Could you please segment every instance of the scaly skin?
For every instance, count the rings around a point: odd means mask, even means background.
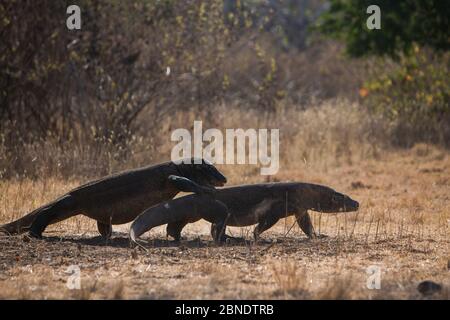
[[[194,194],[172,200],[146,210],[135,219],[130,230],[130,237],[133,242],[142,234],[152,228],[160,225],[167,224],[167,234],[179,240],[181,231],[186,224],[204,219],[212,223],[212,236],[216,242],[223,242],[227,237],[224,232],[225,226],[247,226],[257,224],[254,230],[254,239],[258,239],[260,234],[271,227],[280,219],[294,214],[298,224],[310,239],[316,237],[308,212],[310,210],[330,213],[335,212],[346,212],[358,210],[359,204],[351,198],[325,186],[305,183],[272,183],[266,184],[244,185],[219,189],[213,194]]]
[[[42,233],[48,225],[61,221],[76,215],[82,214],[97,221],[99,231],[103,237],[108,238],[111,234],[113,224],[121,224],[133,221],[142,211],[163,201],[171,200],[179,191],[196,191],[188,189],[180,189],[173,177],[185,177],[197,183],[197,187],[208,186],[220,186],[226,183],[226,178],[211,164],[203,160],[198,165],[192,162],[186,163],[179,163],[169,162],[127,171],[115,174],[90,182],[70,191],[54,201],[35,210],[21,218],[8,224],[1,226],[0,230],[9,234],[15,234],[29,231],[32,236],[41,237]]]

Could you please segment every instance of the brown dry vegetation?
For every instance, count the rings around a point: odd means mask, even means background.
[[[166,239],[164,226],[157,228],[145,235],[147,251],[130,249],[126,233],[128,226],[116,226],[114,238],[108,244],[98,240],[94,221],[78,216],[48,228],[46,240],[35,240],[22,236],[0,237],[0,298],[48,299],[57,298],[104,299],[138,298],[151,299],[171,298],[292,299],[348,299],[423,298],[416,288],[422,280],[432,280],[443,285],[443,290],[431,297],[449,299],[450,247],[450,153],[433,145],[419,144],[408,150],[392,150],[380,144],[387,129],[375,119],[369,119],[358,106],[342,102],[329,102],[302,112],[292,108],[269,115],[238,112],[238,108],[219,106],[223,111],[216,123],[206,123],[204,127],[257,127],[281,128],[280,171],[271,181],[304,181],[328,185],[360,201],[362,207],[358,212],[338,215],[312,213],[315,230],[330,237],[309,241],[290,217],[263,234],[264,242],[255,244],[250,241],[252,228],[229,228],[229,234],[247,237],[247,243],[216,246],[209,235],[209,224],[203,221],[187,226],[184,232],[185,239],[178,245]],[[33,163],[42,170],[36,179],[14,178],[0,181],[0,224],[12,220],[84,182],[85,178],[67,178],[59,170],[69,163],[76,166],[74,162],[64,161],[64,155],[49,147],[43,150],[29,148],[25,156],[35,159]],[[89,164],[113,171],[142,164],[151,157],[145,150],[145,140],[138,145],[145,151],[134,152],[129,162],[119,164],[94,161],[95,156],[77,158],[81,168]],[[231,185],[269,180],[259,175],[257,166],[221,166]],[[199,114],[181,113],[161,130],[160,155],[168,159],[171,145],[169,132],[175,127],[186,127]],[[367,268],[372,265],[381,266],[381,290],[366,289]],[[66,272],[70,265],[78,265],[81,270],[81,290],[70,290],[65,286],[69,276]],[[74,147],[74,154],[87,155]]]

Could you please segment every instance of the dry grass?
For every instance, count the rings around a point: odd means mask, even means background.
[[[138,250],[136,255],[129,247],[126,231],[128,226],[116,226],[113,240],[106,244],[93,237],[97,235],[94,222],[84,217],[76,217],[50,227],[45,241],[30,240],[21,236],[0,238],[0,298],[34,299],[38,298],[97,299],[126,299],[135,298],[154,299],[203,298],[260,299],[373,299],[396,298],[418,299],[423,298],[415,288],[422,280],[432,280],[445,286],[441,292],[431,297],[449,299],[450,153],[429,145],[417,145],[409,150],[387,150],[372,142],[367,130],[371,127],[356,110],[356,106],[342,106],[341,113],[327,105],[304,112],[282,111],[269,120],[250,112],[238,116],[232,108],[219,121],[223,127],[277,127],[282,127],[281,170],[271,181],[306,181],[328,185],[360,201],[361,209],[355,213],[337,215],[313,213],[312,218],[317,231],[330,237],[309,241],[296,225],[289,231],[294,222],[292,218],[281,221],[262,236],[272,244],[254,244],[249,241],[245,244],[216,246],[209,237],[209,224],[203,221],[187,226],[184,232],[185,239],[178,245],[166,240],[164,227],[155,228],[149,235],[148,252]],[[57,175],[33,180],[21,178],[0,181],[0,224],[14,219],[85,181],[80,179],[65,180]],[[262,181],[255,166],[222,166],[230,185]],[[76,264],[81,268],[81,290],[69,290],[66,286],[68,266]],[[367,268],[372,265],[381,266],[381,290],[366,289]],[[250,239],[252,228],[229,228],[228,233]],[[190,121],[180,115],[179,123],[173,122],[168,131]],[[168,146],[164,147],[160,154],[167,154]]]
[[[131,140],[127,150],[119,150],[107,141],[100,142],[94,146],[72,142],[62,143],[57,140],[51,140],[29,144],[18,143],[12,150],[4,145],[0,133],[0,177],[23,179],[31,178],[35,180],[41,177],[59,177],[65,179],[87,179],[104,175],[117,171],[167,160],[175,143],[170,141],[172,130],[179,128],[192,129],[195,120],[202,120],[203,132],[210,128],[216,128],[224,131],[228,128],[257,128],[280,129],[280,164],[285,167],[295,167],[300,160],[318,170],[365,159],[376,157],[380,151],[381,142],[386,140],[387,129],[379,119],[369,118],[362,107],[346,100],[330,100],[330,101],[313,104],[307,109],[280,104],[275,112],[265,112],[255,109],[250,109],[244,104],[217,105],[211,110],[193,107],[187,110],[181,110],[167,116],[156,124],[152,119],[152,114],[144,115],[141,120],[145,129]],[[260,179],[258,166],[234,166],[231,173],[247,178],[253,174],[255,179]]]

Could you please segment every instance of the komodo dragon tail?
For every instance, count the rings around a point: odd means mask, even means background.
[[[69,196],[64,196],[52,202],[40,207],[20,218],[16,220],[6,224],[0,226],[0,233],[4,233],[9,235],[20,234],[26,232],[30,230],[31,226],[35,220],[39,215],[46,214],[50,213],[52,211],[57,210],[58,205],[62,202],[66,201]]]
[[[144,233],[157,226],[184,220],[189,218],[193,211],[193,201],[186,202],[187,201],[179,201],[191,196],[187,196],[163,203],[145,210],[132,222],[129,233],[131,241],[135,242],[138,237]]]
[[[19,234],[26,232],[29,230],[37,215],[48,207],[48,204],[47,206],[41,207],[18,219],[9,223],[0,226],[0,233],[5,233],[10,235]]]

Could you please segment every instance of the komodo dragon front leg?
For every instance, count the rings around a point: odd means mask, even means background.
[[[313,239],[327,237],[326,235],[320,234],[322,235],[317,235],[315,231],[309,214],[307,210],[302,210],[295,214],[296,219],[297,223],[301,229],[308,237],[308,238]]]
[[[282,218],[286,216],[285,212],[286,210],[285,204],[281,202],[277,202],[270,207],[270,212],[263,217],[255,228],[254,231],[254,238],[256,242],[259,238],[260,234],[273,226]],[[308,212],[307,210],[301,210],[295,214],[297,224],[298,224],[301,229],[310,239],[314,239],[318,237],[315,231]]]
[[[227,239],[233,239],[233,237],[228,236],[225,234],[226,224],[227,220],[228,220],[230,215],[228,213],[225,218],[221,217],[218,221],[212,223],[211,228],[211,235],[216,243],[222,243],[227,241]],[[226,210],[226,207],[224,207],[224,210]]]
[[[168,178],[169,182],[174,186],[180,191],[185,192],[190,192],[198,194],[209,194],[214,195],[216,191],[217,190],[213,187],[204,186],[200,185],[189,179],[184,177],[174,175],[170,175]]]
[[[107,224],[97,221],[97,226],[98,230],[101,235],[102,238],[106,240],[110,238],[112,234],[112,225],[111,223]]]
[[[180,220],[182,221],[177,221],[172,223],[168,223],[167,226],[166,230],[167,236],[171,236],[177,242],[181,240],[181,233],[182,229],[191,221],[184,220]],[[192,221],[192,222],[196,222],[197,221]],[[198,221],[199,220],[201,219],[196,220]]]

